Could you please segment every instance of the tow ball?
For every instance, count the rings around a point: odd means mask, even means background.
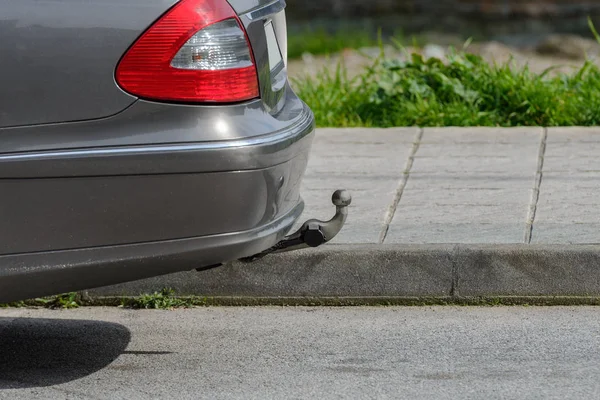
[[[258,254],[239,260],[245,262],[252,262],[260,259],[269,254],[292,251],[304,248],[317,247],[332,240],[341,230],[346,221],[348,213],[348,206],[351,204],[352,198],[349,192],[345,190],[336,190],[332,196],[332,202],[336,209],[335,215],[328,221],[323,221],[315,219],[308,220],[295,232],[285,237],[274,246]]]

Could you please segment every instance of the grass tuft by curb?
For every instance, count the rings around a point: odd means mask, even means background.
[[[464,52],[468,43],[462,51],[454,51],[444,60],[433,58],[426,59],[418,54],[407,54],[407,61],[384,59],[382,54],[356,78],[348,78],[344,65],[340,64],[333,70],[324,69],[315,77],[308,76],[294,80],[294,87],[299,96],[313,109],[318,127],[383,127],[406,126],[434,127],[441,126],[494,126],[505,127],[528,126],[595,126],[600,124],[600,70],[590,59],[574,74],[553,74],[551,68],[540,74],[535,74],[526,67],[516,67],[512,61],[502,64],[490,64],[480,56]],[[600,37],[590,19],[590,29],[600,43]]]
[[[81,293],[75,292],[71,292],[69,293],[62,294],[55,296],[40,298],[38,298],[6,304],[0,304],[0,308],[10,308],[33,307],[38,307],[52,309],[70,309],[77,308],[83,305],[88,305],[86,300],[83,299]]]
[[[504,127],[527,126],[595,126],[600,124],[600,69],[589,60],[576,74],[551,76],[547,70],[545,74],[537,75],[525,68],[517,69],[509,63],[501,65],[490,65],[481,57],[473,54],[455,53],[446,61],[434,58],[426,59],[417,54],[412,54],[409,61],[387,60],[378,59],[358,77],[349,80],[342,64],[335,71],[324,70],[316,77],[307,77],[293,81],[298,95],[313,109],[318,127],[379,127],[412,126],[430,127],[443,126],[497,126]]]
[[[207,298],[198,296],[190,296],[184,297],[176,296],[175,291],[169,288],[164,288],[161,290],[153,293],[145,294],[138,296],[128,296],[105,298],[92,298],[85,292],[73,292],[49,297],[32,299],[28,300],[5,304],[0,304],[0,308],[18,308],[29,307],[55,309],[70,309],[77,308],[81,306],[92,306],[105,305],[116,306],[133,309],[173,309],[207,305]]]
[[[176,296],[174,290],[169,288],[165,288],[160,291],[149,294],[145,294],[137,297],[124,297],[119,299],[120,303],[119,305],[126,308],[139,309],[169,309],[184,308],[194,306],[200,306],[204,305],[204,299],[197,297],[180,297]]]
[[[331,297],[214,297],[192,296],[177,296],[168,288],[152,294],[137,296],[116,296],[89,298],[84,301],[80,300],[77,306],[95,306],[118,307],[137,309],[173,310],[182,308],[203,307],[245,307],[268,306],[295,307],[323,307],[400,306],[412,307],[429,306],[470,306],[487,307],[510,306],[600,306],[600,296],[492,296],[470,297],[451,296],[429,297]],[[75,307],[49,306],[56,303],[54,298],[49,298],[50,302],[41,302],[37,299],[0,306],[4,307],[21,308],[26,307],[58,309]]]

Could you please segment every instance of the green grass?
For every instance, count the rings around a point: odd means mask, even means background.
[[[293,306],[326,307],[389,306],[484,306],[488,307],[507,306],[576,306],[580,305],[593,306],[600,306],[600,297],[572,296],[494,296],[472,297],[332,297],[219,297],[175,296],[171,291],[167,290],[167,297],[173,298],[165,302],[160,295],[163,291],[150,295],[129,298],[115,297],[103,297],[87,300],[80,305],[89,306],[102,306],[153,309],[170,309],[215,306],[232,306],[236,307],[257,306],[279,306],[288,307]],[[8,307],[49,307],[35,299],[4,306]]]
[[[320,26],[316,28],[308,28],[298,32],[290,32],[288,36],[288,59],[295,59],[299,58],[305,53],[309,53],[315,55],[329,55],[341,52],[346,49],[359,49],[367,47],[378,47],[383,44],[392,44],[396,45],[420,47],[423,43],[423,37],[416,35],[406,36],[400,31],[383,36],[380,30],[375,34],[373,29],[356,27],[352,28],[348,27],[341,27],[334,32],[330,32]]]
[[[368,47],[377,46],[377,40],[364,30],[359,30],[341,29],[331,34],[321,27],[313,30],[307,29],[298,33],[290,34],[288,38],[288,56],[290,59],[299,58],[305,53],[310,53],[316,55],[331,54],[339,52],[347,48],[358,49],[364,47]]]
[[[147,294],[136,297],[123,299],[121,305],[124,307],[136,309],[172,309],[176,308],[189,307],[190,303],[183,299],[175,296],[175,293],[172,289],[166,288],[159,292],[155,292],[151,294]]]
[[[41,307],[53,309],[71,309],[80,307],[84,303],[79,293],[71,292],[50,297],[31,299],[32,300],[21,301],[5,304],[0,304],[0,308],[9,308],[32,307]]]
[[[550,70],[538,75],[525,68],[517,68],[512,62],[492,65],[479,56],[455,51],[446,62],[434,58],[426,60],[417,54],[410,55],[407,61],[377,59],[359,77],[349,79],[342,64],[334,70],[325,70],[315,77],[307,77],[294,80],[294,89],[314,111],[318,127],[328,127],[459,126],[594,126],[600,124],[600,69],[590,61],[586,62],[580,70],[570,75],[554,74]],[[590,28],[600,43],[600,38],[590,20]]]
[[[166,287],[161,290],[153,293],[145,294],[138,296],[99,298],[94,299],[77,292],[66,293],[60,295],[33,299],[5,304],[0,304],[0,308],[8,308],[39,307],[53,309],[71,309],[83,306],[108,305],[136,309],[169,309],[184,308],[196,306],[205,306],[209,303],[207,297],[193,296],[177,296],[174,290]]]
[[[421,56],[413,54],[408,62],[378,60],[359,77],[349,80],[342,65],[334,71],[324,71],[316,77],[308,77],[294,81],[295,89],[314,111],[318,126],[338,127],[365,126],[384,127],[403,126],[591,126],[600,124],[600,69],[588,61],[578,72],[571,75],[534,74],[526,68],[517,69],[509,63],[502,65],[490,65],[478,55],[456,53],[445,63],[437,59],[424,60]]]

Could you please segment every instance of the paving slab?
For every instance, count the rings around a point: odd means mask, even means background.
[[[532,237],[533,243],[600,243],[600,130],[596,128],[549,128],[545,155],[541,188]]]
[[[543,128],[435,128],[424,130],[409,176],[386,238],[385,243],[523,243],[527,218],[535,182],[539,151],[544,132]]]
[[[342,188],[349,190],[353,196],[353,201],[349,211],[348,221],[343,231],[334,239],[333,243],[377,243],[383,226],[384,217],[394,197],[397,186],[401,179],[415,139],[420,130],[415,128],[370,129],[355,128],[353,129],[318,129],[303,184],[302,191],[306,204],[304,217],[326,219],[332,218],[335,210],[331,203],[331,195],[335,189]]]

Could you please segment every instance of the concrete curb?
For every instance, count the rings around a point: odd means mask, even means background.
[[[330,245],[319,248],[268,256],[261,261],[251,264],[234,263],[211,271],[178,273],[89,291],[90,298],[131,297],[160,290],[166,287],[172,288],[179,296],[200,296],[209,298],[290,299],[291,304],[303,303],[297,299],[319,300],[347,298],[355,302],[371,299],[380,299],[393,303],[392,299],[437,299],[443,301],[473,298],[487,298],[506,297],[510,298],[579,297],[588,302],[600,296],[600,245],[458,245]]]

